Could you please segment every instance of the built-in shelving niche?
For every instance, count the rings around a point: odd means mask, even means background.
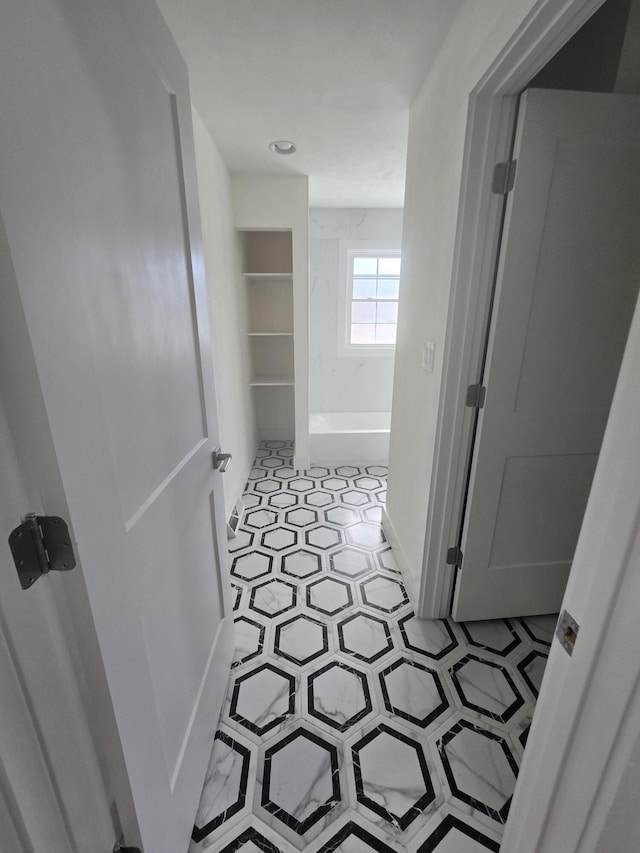
[[[250,384],[253,390],[257,430],[261,440],[275,439],[294,440],[294,331],[293,308],[292,241],[291,231],[265,231],[253,230],[242,232],[244,247],[244,281],[248,291],[248,337],[251,356],[251,369]]]

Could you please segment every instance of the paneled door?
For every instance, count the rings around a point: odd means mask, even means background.
[[[217,426],[186,67],[153,1],[9,0],[3,4],[0,44],[0,202],[28,346],[36,371],[19,393],[43,402],[76,546],[116,720],[141,839],[147,853],[186,851],[220,708],[232,651],[232,628],[227,601],[225,534],[220,476],[211,466]],[[0,317],[0,335],[8,334],[17,316]],[[24,422],[24,429],[37,432],[38,424]]]
[[[480,411],[462,539],[462,567],[458,572],[453,610],[454,619],[465,620],[558,612],[568,577],[640,283],[640,97],[531,89],[522,96],[515,144],[516,180],[508,199],[485,373],[486,403]]]
[[[116,839],[109,806],[64,634],[53,586],[58,579],[50,573],[25,594],[13,564],[7,537],[28,511],[43,514],[37,495],[29,494],[7,422],[4,402],[0,395],[0,685],[0,850],[4,853],[45,850],[55,853],[110,851]],[[0,278],[5,286],[3,240],[0,231]],[[7,306],[0,295],[0,310]]]

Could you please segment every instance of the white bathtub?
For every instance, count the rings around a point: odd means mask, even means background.
[[[312,463],[328,465],[343,464],[386,465],[388,460],[391,412],[340,412],[336,413],[310,413],[310,454]]]

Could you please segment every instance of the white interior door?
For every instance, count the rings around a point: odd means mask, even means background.
[[[152,1],[8,0],[3,6],[0,34],[0,204],[37,376],[37,386],[24,387],[23,394],[42,394],[112,701],[142,842],[147,853],[177,853],[187,848],[224,690],[232,651],[232,627],[227,608],[226,555],[220,478],[211,468],[217,430],[186,67]],[[0,318],[0,335],[12,319]]]
[[[52,586],[57,580],[49,576],[43,579],[26,594],[21,588],[8,545],[8,536],[28,511],[43,512],[38,500],[28,494],[6,420],[3,402],[0,397],[0,467],[2,487],[0,491],[0,680],[1,688],[0,741],[0,849],[3,853],[49,851],[53,853],[88,853],[111,850],[116,839],[107,798],[68,651],[62,631]]]
[[[452,615],[460,620],[558,612],[570,569],[640,281],[640,97],[530,89],[521,100],[514,155],[518,160],[515,185],[508,200],[485,374],[486,402],[480,413],[462,541],[462,567],[458,572]]]

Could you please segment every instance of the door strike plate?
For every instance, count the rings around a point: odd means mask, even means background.
[[[579,625],[565,609],[561,614],[556,627],[556,636],[558,640],[567,653],[571,656],[573,652],[579,630]]]

